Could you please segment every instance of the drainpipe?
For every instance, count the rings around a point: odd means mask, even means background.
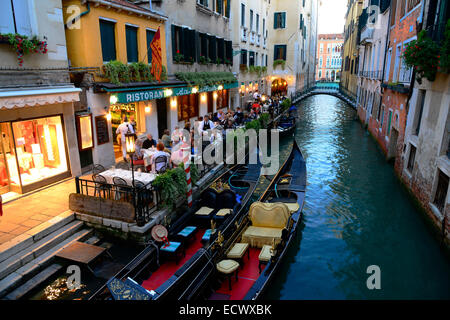
[[[90,5],[89,1],[86,2],[87,6],[87,10],[81,13],[80,14],[79,16],[75,17],[72,21],[72,23],[75,23],[77,21],[83,16],[89,13],[90,11]],[[64,24],[65,29],[67,29],[67,24]]]

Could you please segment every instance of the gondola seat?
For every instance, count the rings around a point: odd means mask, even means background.
[[[265,245],[277,244],[281,241],[282,231],[286,226],[290,216],[289,208],[283,203],[270,203],[254,202],[250,208],[249,215],[252,225],[246,229],[242,236],[242,242],[249,243],[251,247],[261,248]]]
[[[268,263],[272,256],[272,246],[270,245],[264,245],[261,251],[260,252],[258,259],[259,259],[259,263],[258,267],[260,274],[261,272],[261,265],[266,264]]]
[[[214,209],[207,207],[202,207],[194,213],[196,214],[194,215],[203,216],[209,216],[214,210]]]
[[[288,203],[284,202],[284,203],[288,208],[291,214],[297,212],[300,208],[299,204],[296,202],[292,203]]]

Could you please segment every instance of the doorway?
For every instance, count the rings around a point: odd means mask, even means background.
[[[395,158],[397,146],[397,142],[399,134],[397,130],[394,128],[392,128],[391,131],[391,135],[389,141],[390,141],[388,150],[387,159],[389,160],[393,158]]]
[[[168,99],[165,98],[161,99],[156,99],[157,111],[158,131],[158,138],[161,138],[164,133],[164,130],[167,129],[167,100]]]

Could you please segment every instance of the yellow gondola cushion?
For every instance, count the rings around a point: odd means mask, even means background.
[[[253,226],[258,227],[279,228],[283,228],[285,227],[290,216],[290,212],[288,207],[283,203],[269,203],[255,202],[251,205],[249,215]]]
[[[238,259],[242,258],[249,246],[249,244],[247,243],[235,243],[231,250],[228,252],[227,257],[231,259]]]
[[[225,216],[231,213],[231,209],[220,209],[216,214],[216,216]]]
[[[202,207],[194,214],[197,215],[208,215],[214,211],[215,210],[207,207]]]
[[[281,241],[282,229],[280,228],[273,228],[261,227],[249,226],[243,234],[241,241],[249,243],[251,247],[256,247],[261,248],[265,245],[270,245],[274,243],[277,244]]]
[[[292,213],[296,212],[298,211],[300,207],[298,203],[296,202],[294,203],[284,203],[288,208],[291,214]]]
[[[266,262],[268,262],[270,259],[272,255],[272,246],[270,245],[264,245],[259,255],[259,261]]]
[[[216,266],[217,270],[222,273],[227,274],[233,273],[235,271],[239,268],[239,263],[233,260],[221,260]]]

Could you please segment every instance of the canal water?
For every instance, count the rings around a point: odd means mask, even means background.
[[[374,141],[356,119],[355,111],[337,98],[325,94],[308,98],[299,104],[299,117],[295,137],[306,159],[308,181],[303,223],[279,271],[267,291],[265,299],[437,299],[450,298],[450,260],[439,246],[424,218],[395,176],[392,164],[387,163]],[[371,290],[367,289],[367,266],[378,265],[381,271],[381,290]],[[281,161],[287,157],[293,140],[288,138],[281,142]]]

